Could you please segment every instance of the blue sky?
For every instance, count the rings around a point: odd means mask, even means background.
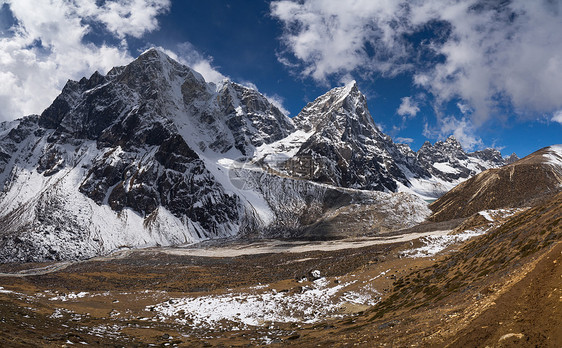
[[[493,146],[508,154],[526,155],[542,147],[562,142],[562,35],[561,2],[554,0],[535,1],[429,0],[425,1],[319,0],[288,1],[232,0],[183,1],[149,0],[64,1],[0,0],[0,106],[0,120],[7,120],[42,111],[58,93],[68,78],[77,79],[96,70],[105,72],[112,66],[126,64],[148,47],[157,46],[203,73],[210,81],[225,77],[255,87],[280,104],[293,116],[308,102],[330,89],[354,79],[367,97],[370,110],[376,123],[396,141],[408,142],[415,151],[427,140],[434,142],[454,134],[468,150]]]

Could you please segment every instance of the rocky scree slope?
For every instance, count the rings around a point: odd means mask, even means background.
[[[200,74],[176,62],[153,48],[127,66],[114,68],[104,76],[98,73],[78,81],[69,81],[54,102],[43,113],[0,125],[0,222],[3,226],[0,236],[0,262],[81,259],[107,253],[118,248],[186,244],[206,239],[253,234],[274,234],[278,230],[298,232],[299,224],[313,224],[320,214],[330,214],[342,206],[328,202],[334,195],[344,197],[340,202],[377,207],[383,221],[390,215],[396,220],[395,208],[404,212],[400,227],[421,222],[430,213],[421,199],[405,194],[395,197],[388,193],[345,189],[272,174],[255,167],[242,168],[236,175],[249,184],[242,188],[228,175],[236,159],[253,158],[260,148],[298,134],[301,130],[258,92],[229,81],[216,85],[205,82]]]

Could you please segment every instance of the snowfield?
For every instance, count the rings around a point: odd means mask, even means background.
[[[174,298],[154,306],[150,306],[145,310],[157,312],[156,320],[165,321],[172,319],[180,324],[209,329],[221,329],[225,321],[237,324],[242,329],[252,326],[265,326],[271,323],[290,323],[309,324],[330,318],[343,317],[341,310],[346,303],[351,303],[371,306],[377,303],[379,292],[368,286],[363,286],[359,292],[344,290],[358,281],[353,281],[330,286],[326,278],[320,278],[312,282],[311,286],[304,286],[300,293],[279,292],[274,289],[257,294],[245,293],[228,293],[224,295],[193,297]]]

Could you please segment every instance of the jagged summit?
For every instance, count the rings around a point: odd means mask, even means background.
[[[314,175],[310,178],[315,181],[338,186],[395,192],[399,190],[419,194],[429,199],[439,197],[460,182],[485,169],[504,165],[503,159],[498,151],[489,149],[467,154],[454,136],[434,144],[427,142],[415,153],[406,145],[397,145],[377,128],[369,111],[365,96],[360,92],[354,80],[344,86],[334,88],[307,105],[293,120],[298,131],[257,152],[258,159],[265,159],[281,152],[297,159],[304,157],[313,159]]]
[[[431,177],[439,179],[442,182],[438,185],[442,188],[435,187],[433,195],[438,197],[446,192],[459,183],[476,174],[486,169],[499,167],[506,164],[499,151],[492,149],[486,149],[469,153],[464,150],[461,145],[455,137],[451,135],[444,141],[437,141],[433,146],[430,142],[425,142],[416,154],[419,165],[425,169]]]
[[[512,153],[511,155],[504,157],[504,162],[505,160],[506,164],[510,164],[515,162],[519,160],[520,159],[517,155],[516,153]]]
[[[377,129],[367,106],[367,102],[365,97],[359,90],[355,81],[353,81],[344,86],[334,88],[305,106],[301,112],[293,119],[298,127],[308,132],[313,129],[332,126],[342,130],[349,126],[352,122],[362,126]]]
[[[430,156],[434,158],[439,157],[438,161],[443,159],[443,161],[458,158],[465,158],[466,156],[461,144],[459,143],[453,135],[451,135],[444,141],[438,141],[433,145],[427,141],[423,144],[418,153],[421,157]]]

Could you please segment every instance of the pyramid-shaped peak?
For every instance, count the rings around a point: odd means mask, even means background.
[[[156,48],[150,48],[139,55],[134,62],[139,62],[148,63],[181,65],[181,64],[162,51]]]
[[[329,108],[338,108],[343,107],[347,109],[354,108],[360,105],[366,109],[366,98],[359,90],[356,81],[354,80],[345,85],[333,88],[307,105],[304,110],[309,108],[322,109],[325,111]]]
[[[165,64],[173,62],[173,63],[180,64],[177,62],[168,55],[162,51],[156,48],[150,48],[139,55],[132,63],[139,62],[153,64]]]
[[[173,60],[170,56],[160,49],[159,49],[155,47],[151,47],[140,54],[137,59],[157,58],[162,59],[169,59]]]
[[[156,48],[150,48],[137,57],[135,60],[125,67],[120,75],[128,80],[135,80],[140,79],[148,83],[158,85],[159,81],[177,78],[184,79],[189,76],[194,80],[201,84],[206,84],[206,82],[201,74],[177,61],[164,52]]]
[[[161,53],[163,52],[155,47],[150,47],[152,48],[149,48],[140,54],[139,57],[145,55],[152,55]]]
[[[294,119],[301,129],[308,131],[312,129],[322,129],[331,128],[338,129],[342,132],[347,129],[353,133],[372,136],[380,136],[379,132],[368,109],[366,97],[359,90],[356,81],[352,81],[343,86],[337,87],[330,90],[307,105]]]
[[[359,89],[355,80],[352,80],[343,86],[337,87],[334,88],[327,92],[326,95],[336,95],[341,98],[344,98],[350,95],[358,95],[363,96]]]

